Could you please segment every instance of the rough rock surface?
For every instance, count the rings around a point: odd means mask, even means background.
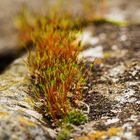
[[[122,140],[120,139],[133,140],[140,140],[140,78],[140,62],[139,64],[140,56],[140,40],[139,42],[140,35],[139,31],[140,29],[140,25],[131,25],[127,27],[120,27],[115,25],[107,24],[103,24],[101,25],[94,26],[93,37],[87,37],[88,42],[86,42],[86,50],[90,49],[90,54],[94,54],[86,58],[88,50],[86,52],[85,59],[84,63],[86,64],[84,69],[85,73],[85,78],[87,78],[87,84],[84,88],[84,96],[83,100],[89,107],[90,111],[88,115],[90,121],[84,125],[79,128],[81,129],[76,131],[72,134],[75,136],[82,135],[82,137],[75,138],[77,140],[84,139],[88,140],[97,138],[99,139]],[[99,50],[101,50],[104,56],[100,58],[95,58],[95,53],[100,53],[93,50],[91,53],[91,48],[95,48],[99,46],[103,48]],[[99,41],[92,45],[91,40],[96,37]],[[85,52],[83,51],[83,57]]]
[[[24,62],[25,58],[25,56],[21,58],[16,60],[1,76],[0,74],[0,140],[14,140],[12,139],[23,140],[27,139],[30,140],[34,139],[37,140],[46,140],[46,139],[50,140],[54,138],[55,136],[55,132],[49,128],[47,128],[47,124],[42,121],[42,116],[35,111],[32,106],[32,101],[28,95],[27,93],[27,89],[29,84],[29,82],[27,74],[28,74],[27,69]],[[42,126],[46,124],[46,127]]]
[[[92,48],[90,51],[90,55],[85,55],[91,57],[86,59],[85,71],[85,77],[88,77],[87,84],[84,88],[84,102],[89,105],[90,111],[88,115],[89,120],[86,124],[79,127],[75,127],[71,137],[80,140],[81,137],[87,140],[91,138],[118,140],[124,139],[129,140],[140,140],[140,62],[139,64],[140,56],[140,40],[139,42],[140,34],[140,25],[134,25],[127,27],[120,27],[108,24],[104,24],[102,25],[93,27],[94,29],[92,33],[93,37],[86,42],[86,48]],[[27,89],[29,84],[28,77],[28,72],[23,61],[27,57],[24,56],[16,60],[4,73],[0,75],[0,140],[5,140],[14,139],[23,140],[27,139],[46,140],[53,139],[56,133],[54,130],[50,129],[47,123],[42,120],[42,116],[33,109],[31,100],[27,93]],[[43,0],[22,0],[3,0],[0,5],[0,51],[7,48],[12,50],[17,44],[16,39],[16,33],[12,20],[23,3],[28,5],[32,9],[36,11],[43,10]],[[109,13],[114,11],[119,15],[124,15],[120,18],[131,20],[133,22],[139,22],[138,18],[139,16],[139,0],[129,1],[129,6],[127,0],[110,0],[111,4],[108,10]],[[96,59],[94,67],[91,67],[93,60],[91,51],[96,52],[93,56],[101,56],[100,59]],[[5,60],[0,59],[0,63]],[[118,6],[120,8],[115,8],[114,6]],[[86,61],[90,59],[90,62]]]

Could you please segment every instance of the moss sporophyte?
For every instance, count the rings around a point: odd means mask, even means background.
[[[54,123],[58,125],[62,123],[62,121],[66,121],[70,120],[69,123],[73,123],[72,119],[74,115],[74,113],[69,114],[78,107],[78,103],[81,99],[81,84],[83,83],[83,79],[81,74],[81,70],[78,65],[78,61],[79,45],[74,43],[77,30],[71,30],[73,23],[67,18],[50,18],[40,17],[35,20],[34,25],[30,31],[30,40],[34,47],[34,51],[29,51],[28,60],[28,65],[31,77],[31,83],[33,96],[35,104],[35,108],[44,116],[51,119]],[[79,117],[79,113],[85,117],[81,112],[74,111]],[[24,40],[25,44],[29,40]],[[78,123],[74,119],[74,122]]]

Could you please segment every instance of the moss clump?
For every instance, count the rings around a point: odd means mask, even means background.
[[[38,17],[36,20],[35,25],[30,34],[31,41],[34,47],[35,47],[33,52],[29,52],[28,60],[28,64],[31,76],[31,83],[33,96],[35,103],[35,108],[46,117],[54,121],[54,123],[58,125],[61,124],[61,120],[63,120],[67,115],[70,116],[69,112],[73,112],[73,108],[78,107],[77,101],[81,99],[81,84],[83,83],[83,79],[81,74],[81,70],[78,65],[78,61],[79,45],[74,42],[76,36],[77,30],[70,30],[73,24],[67,17],[61,18],[52,18]],[[75,114],[79,116],[79,115],[76,111]],[[69,118],[71,122],[72,122],[72,118]],[[75,119],[75,123],[77,123],[76,121]]]
[[[81,112],[77,110],[72,110],[74,111],[69,112],[65,118],[64,118],[63,122],[67,124],[70,124],[79,125],[86,122],[87,121],[87,117]]]
[[[56,139],[59,140],[68,140],[70,136],[70,134],[72,130],[72,128],[70,126],[66,125],[64,125],[59,132]]]

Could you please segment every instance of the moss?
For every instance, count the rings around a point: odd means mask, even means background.
[[[72,129],[68,126],[63,126],[63,128],[61,128],[60,132],[58,134],[56,139],[59,140],[68,140],[70,136],[71,130]]]
[[[77,110],[72,110],[74,111],[69,112],[63,120],[62,122],[67,123],[65,124],[70,124],[79,125],[85,123],[87,121],[87,117],[81,112]]]
[[[83,123],[87,120],[86,116],[79,111],[75,111],[78,106],[77,101],[81,100],[81,86],[83,82],[82,72],[78,65],[78,55],[79,51],[80,43],[74,43],[77,33],[85,23],[88,23],[92,21],[92,15],[88,18],[80,19],[76,20],[74,19],[70,19],[71,16],[67,13],[61,15],[59,12],[61,13],[60,6],[64,0],[57,2],[52,11],[51,9],[52,14],[48,12],[50,14],[46,16],[33,16],[25,9],[20,13],[17,22],[17,24],[20,30],[19,35],[22,46],[26,46],[31,43],[34,48],[34,52],[29,51],[28,61],[28,65],[31,77],[31,84],[33,96],[34,103],[34,107],[45,117],[50,119],[54,121],[54,123],[58,125],[62,122],[67,123],[71,123],[77,125]],[[85,6],[86,11],[92,11],[91,8],[92,7],[89,0],[83,2],[83,6]],[[69,93],[71,93],[71,97],[69,97]]]
[[[57,125],[61,122],[59,120],[64,118],[66,116],[71,112],[72,108],[78,106],[75,100],[81,100],[81,91],[80,87],[83,82],[82,73],[78,65],[78,61],[79,45],[74,43],[75,37],[77,32],[74,30],[71,31],[72,22],[67,17],[62,19],[58,18],[51,18],[39,17],[36,21],[36,25],[31,33],[32,34],[31,38],[33,43],[35,47],[34,52],[29,52],[28,60],[28,64],[30,72],[32,79],[31,83],[34,101],[43,105],[39,106],[35,106],[39,112],[43,114],[43,116],[47,117],[52,118]],[[72,97],[68,97],[68,94],[71,92]]]

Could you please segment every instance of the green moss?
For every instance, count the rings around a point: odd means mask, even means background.
[[[68,140],[70,136],[71,130],[72,129],[67,126],[66,126],[62,128],[58,134],[56,139],[59,140]]]
[[[74,111],[69,112],[65,118],[63,120],[64,123],[69,124],[79,125],[85,123],[87,121],[87,117],[81,112],[77,110],[72,110]]]
[[[61,129],[57,136],[57,140],[68,140],[70,137],[70,135],[73,129],[71,126],[71,124],[75,125],[79,125],[85,123],[87,121],[87,117],[81,112],[77,110],[74,109],[68,113],[64,118],[62,121],[63,123],[61,124],[63,124]]]

